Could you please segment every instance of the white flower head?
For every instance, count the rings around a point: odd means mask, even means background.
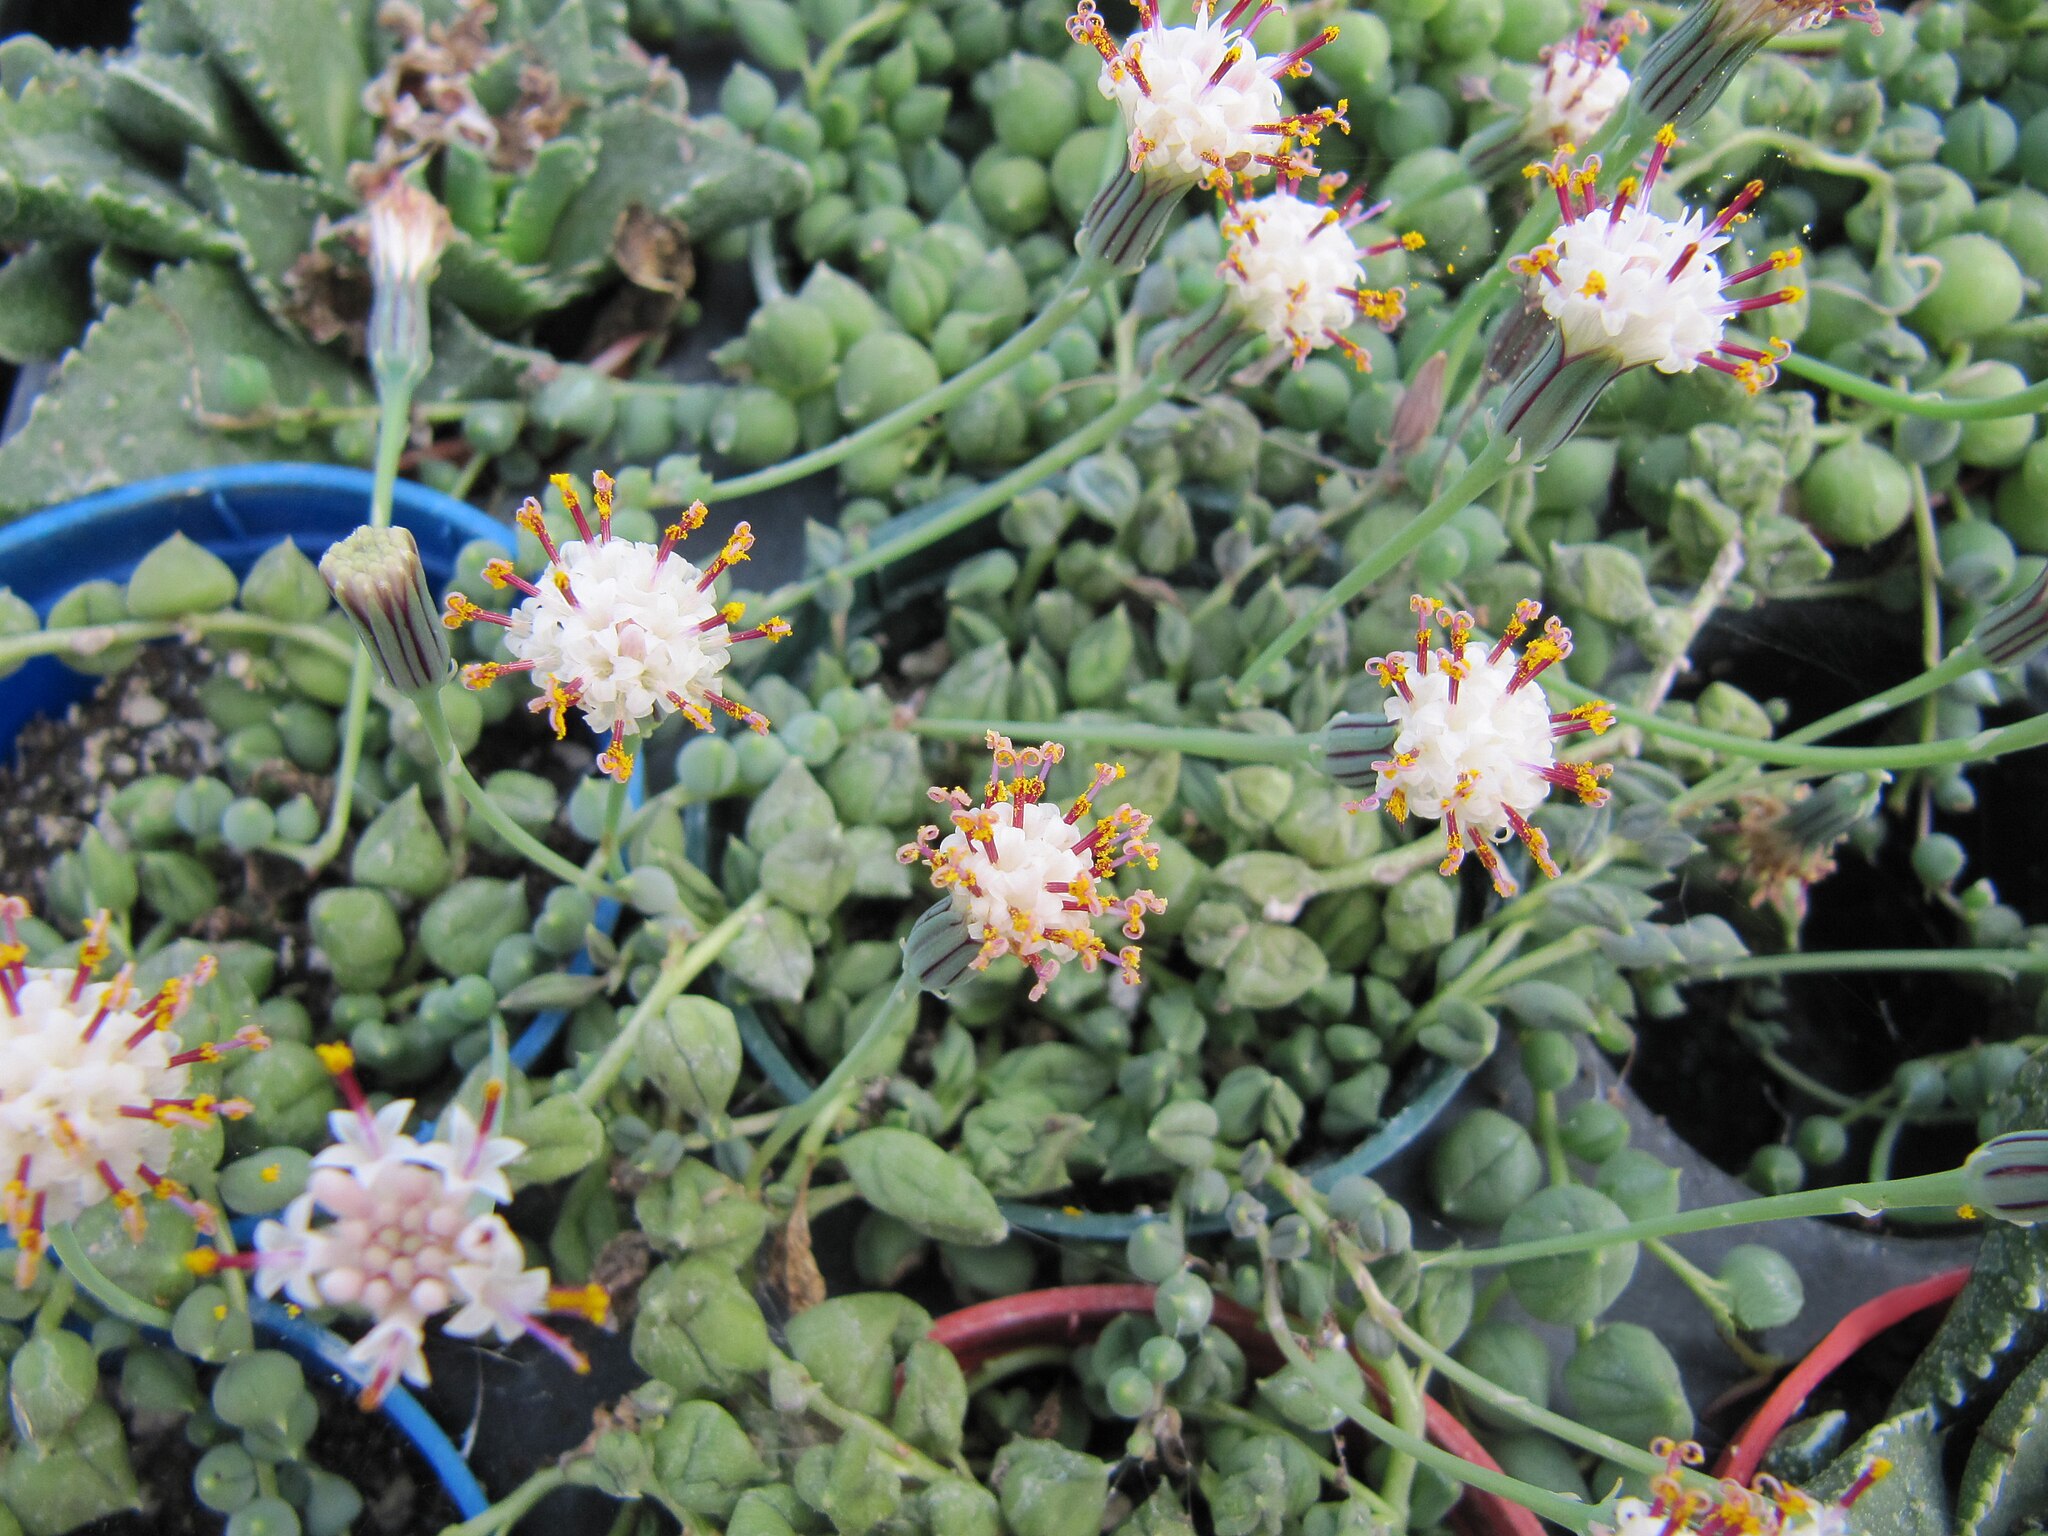
[[[950,893],[955,911],[980,949],[971,966],[982,970],[1003,954],[1014,954],[1036,974],[1031,998],[1040,998],[1062,965],[1077,960],[1090,971],[1110,952],[1091,924],[1100,916],[1119,918],[1128,943],[1116,954],[1125,981],[1136,984],[1145,915],[1164,911],[1165,901],[1145,889],[1118,896],[1104,887],[1120,868],[1137,863],[1157,869],[1158,846],[1144,840],[1152,818],[1124,804],[1105,817],[1093,818],[1094,798],[1123,775],[1122,767],[1097,763],[1092,784],[1066,811],[1043,801],[1047,773],[1064,757],[1064,748],[1054,741],[1020,749],[992,730],[986,740],[995,760],[983,798],[977,805],[964,789],[933,786],[929,798],[951,808],[951,833],[930,825],[898,852],[902,863],[927,863],[933,885]]]
[[[1415,232],[1361,248],[1353,244],[1350,228],[1385,211],[1385,204],[1364,208],[1362,188],[1338,204],[1299,197],[1295,180],[1286,178],[1280,191],[1256,200],[1238,201],[1226,187],[1227,213],[1222,225],[1228,248],[1221,269],[1228,297],[1247,327],[1290,351],[1297,367],[1318,349],[1337,346],[1363,371],[1369,366],[1364,352],[1342,332],[1360,318],[1375,320],[1384,332],[1391,332],[1405,315],[1405,300],[1400,290],[1367,287],[1363,260],[1398,249],[1418,249],[1423,239]],[[1342,186],[1342,177],[1329,177],[1322,184],[1326,194]]]
[[[1724,291],[1800,263],[1797,249],[1782,250],[1744,271],[1725,276],[1714,256],[1763,190],[1762,182],[1750,182],[1718,215],[1688,208],[1674,221],[1649,209],[1648,196],[1677,137],[1670,127],[1660,130],[1639,190],[1634,177],[1622,180],[1610,205],[1594,190],[1600,167],[1596,156],[1577,169],[1562,155],[1547,165],[1529,166],[1529,175],[1551,182],[1565,220],[1546,242],[1510,264],[1517,272],[1542,278],[1539,290],[1543,310],[1557,325],[1567,358],[1600,352],[1612,358],[1617,371],[1649,364],[1666,373],[1688,373],[1703,364],[1735,377],[1754,392],[1775,381],[1780,352],[1728,339],[1725,328],[1734,315],[1798,300],[1803,292],[1796,287],[1739,299],[1724,298]]]
[[[701,501],[666,529],[659,545],[615,538],[610,530],[614,482],[601,471],[593,478],[598,527],[593,533],[569,477],[552,477],[583,537],[555,546],[537,501],[529,497],[516,520],[539,540],[550,564],[536,583],[519,576],[507,559],[490,561],[484,573],[494,587],[514,587],[525,596],[509,615],[494,614],[460,593],[450,593],[443,622],[451,629],[475,619],[503,626],[513,662],[473,663],[462,672],[466,687],[483,688],[509,672],[531,672],[543,691],[528,707],[548,715],[558,738],[565,734],[567,711],[577,708],[591,728],[611,738],[598,760],[600,770],[623,782],[631,777],[633,760],[625,739],[645,722],[650,730],[670,713],[680,713],[703,730],[712,729],[714,709],[765,733],[766,717],[716,691],[735,645],[754,639],[780,640],[791,628],[779,617],[751,629],[739,629],[743,604],[718,605],[712,588],[723,571],[747,558],[754,541],[749,525],[740,522],[710,565],[701,569],[673,550],[706,520]]]
[[[178,1204],[205,1228],[211,1215],[161,1172],[171,1162],[175,1129],[248,1114],[248,1103],[193,1089],[191,1068],[220,1060],[226,1049],[267,1047],[265,1035],[249,1027],[225,1042],[182,1049],[168,1031],[215,968],[210,956],[145,999],[137,999],[131,967],[102,983],[91,978],[110,953],[104,912],[90,926],[74,969],[29,968],[17,926],[30,910],[19,897],[0,896],[0,1169],[7,1177],[0,1203],[18,1253],[14,1278],[20,1287],[33,1282],[50,1226],[70,1223],[94,1206],[113,1200],[131,1237],[141,1239],[145,1222],[141,1191]]]
[[[1710,0],[1716,32],[1767,39],[1787,32],[1816,29],[1838,19],[1853,19],[1865,23],[1875,36],[1883,31],[1875,0],[1798,0]]]
[[[1589,5],[1582,25],[1565,41],[1542,51],[1543,72],[1535,84],[1527,119],[1533,135],[1561,149],[1590,140],[1626,97],[1631,77],[1618,60],[1630,33],[1648,25],[1638,12],[1629,12],[1605,28],[1599,24],[1600,6]]]
[[[441,255],[452,237],[452,220],[439,202],[421,187],[401,177],[391,180],[368,204],[369,262],[373,283],[380,288],[423,285],[432,282]]]
[[[444,1333],[473,1337],[488,1331],[507,1342],[530,1333],[580,1371],[587,1363],[566,1339],[538,1319],[544,1311],[569,1311],[602,1322],[608,1302],[603,1288],[557,1289],[544,1268],[526,1266],[522,1246],[495,1206],[509,1201],[511,1191],[500,1169],[525,1151],[522,1142],[491,1134],[502,1103],[502,1084],[487,1084],[481,1119],[454,1108],[447,1140],[420,1142],[402,1131],[412,1104],[403,1100],[372,1113],[356,1082],[346,1046],[319,1047],[349,1103],[333,1117],[341,1141],[316,1156],[307,1190],[287,1207],[283,1220],[266,1220],[258,1226],[253,1252],[228,1257],[203,1249],[193,1256],[201,1273],[226,1265],[250,1269],[266,1297],[281,1290],[302,1307],[340,1307],[372,1318],[372,1326],[349,1353],[363,1368],[362,1406],[375,1407],[401,1379],[423,1386],[429,1379],[423,1349],[427,1323],[456,1307],[441,1326]]]
[[[1447,850],[1440,872],[1455,874],[1469,846],[1504,898],[1519,889],[1493,846],[1513,836],[1522,839],[1538,868],[1555,877],[1546,839],[1528,820],[1554,786],[1572,790],[1587,805],[1605,803],[1607,767],[1556,760],[1554,741],[1582,731],[1604,732],[1613,716],[1601,703],[1553,713],[1537,678],[1546,668],[1570,655],[1571,635],[1554,616],[1518,655],[1513,649],[1541,612],[1538,603],[1523,601],[1490,650],[1473,646],[1474,616],[1419,595],[1411,601],[1419,619],[1414,648],[1372,658],[1367,665],[1392,692],[1383,709],[1398,732],[1388,758],[1374,762],[1375,794],[1347,810],[1384,809],[1399,822],[1411,814],[1444,822]],[[1446,647],[1434,644],[1438,625],[1449,631]]]
[[[1728,1480],[1710,1484],[1695,1475],[1690,1486],[1682,1469],[1702,1466],[1705,1457],[1696,1442],[1652,1441],[1650,1450],[1665,1459],[1666,1469],[1650,1480],[1651,1499],[1627,1497],[1616,1500],[1611,1508],[1612,1524],[1597,1520],[1591,1527],[1594,1536],[1851,1536],[1853,1506],[1893,1469],[1887,1458],[1871,1458],[1841,1495],[1825,1504],[1767,1474],[1757,1476],[1747,1488]]]
[[[1068,26],[1071,37],[1095,48],[1105,61],[1098,84],[1103,97],[1118,102],[1129,135],[1129,169],[1188,184],[1214,181],[1226,175],[1296,165],[1294,146],[1313,147],[1327,127],[1343,124],[1343,106],[1288,115],[1279,81],[1311,72],[1306,57],[1338,35],[1333,25],[1285,56],[1261,57],[1251,39],[1261,21],[1281,7],[1263,0],[1234,0],[1220,17],[1214,0],[1196,0],[1193,26],[1164,26],[1156,0],[1136,0],[1142,26],[1119,48],[1091,0],[1082,0]]]

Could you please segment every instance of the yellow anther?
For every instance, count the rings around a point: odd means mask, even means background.
[[[315,1052],[323,1067],[331,1074],[337,1076],[352,1070],[355,1060],[353,1050],[345,1043],[336,1042],[315,1046]]]

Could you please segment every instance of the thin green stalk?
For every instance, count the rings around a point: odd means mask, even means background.
[[[1375,1363],[1386,1393],[1393,1422],[1405,1432],[1418,1438],[1425,1435],[1427,1424],[1422,1394],[1417,1385],[1414,1373],[1405,1361],[1394,1354]],[[1406,1527],[1419,1462],[1399,1449],[1390,1449],[1388,1464],[1379,1489],[1382,1499],[1397,1513],[1397,1525]]]
[[[634,1055],[648,1022],[714,963],[740,931],[767,903],[767,893],[758,890],[712,929],[680,952],[672,951],[649,990],[573,1092],[577,1102],[593,1108],[611,1088]]]
[[[1961,737],[1866,748],[1803,746],[1787,740],[1759,740],[1697,727],[1669,717],[1610,702],[1615,719],[1644,731],[1753,762],[1812,767],[1837,772],[1851,770],[1903,770],[1983,761],[2048,743],[2048,714],[2034,716],[2014,724]],[[1559,677],[1554,683],[1546,676],[1545,689],[1573,702],[1588,702],[1599,696]]]
[[[1895,949],[1862,951],[1800,951],[1778,954],[1754,955],[1718,962],[1705,962],[1688,968],[1687,975],[1694,980],[1723,981],[1792,974],[1831,974],[1847,972],[1947,972],[1990,975],[2006,980],[2021,974],[2048,972],[2048,950],[2022,949]]]
[[[1420,1256],[1423,1266],[1461,1269],[1497,1266],[1591,1250],[1619,1243],[1647,1241],[1774,1220],[1852,1214],[1873,1214],[1886,1209],[1956,1207],[1965,1203],[1959,1170],[1946,1171],[1902,1179],[1869,1182],[1746,1200],[1637,1221],[1616,1227],[1579,1232],[1480,1249],[1448,1249]]]
[[[629,784],[613,778],[607,785],[602,827],[597,851],[600,868],[609,875],[620,876],[624,873],[619,856],[622,818],[628,799]]]
[[[862,38],[894,24],[910,11],[907,0],[891,0],[853,22],[832,39],[803,72],[807,102],[815,110],[822,100],[827,87],[852,46]]]
[[[1449,1479],[1511,1500],[1584,1536],[1601,1508],[1525,1482],[1500,1471],[1484,1468],[1440,1448],[1378,1414],[1360,1397],[1320,1379],[1309,1356],[1290,1330],[1282,1305],[1277,1269],[1269,1258],[1266,1262],[1265,1318],[1269,1331],[1287,1361],[1296,1368],[1303,1384],[1315,1395],[1394,1451],[1405,1454]]]
[[[369,652],[359,645],[352,660],[349,693],[341,724],[341,747],[327,822],[318,840],[304,847],[277,846],[274,851],[292,858],[310,873],[321,870],[338,855],[349,829],[371,693],[373,673]],[[410,430],[411,384],[399,384],[380,395],[369,525],[380,529],[391,523],[397,470]]]
[[[89,1257],[69,1223],[52,1227],[49,1233],[49,1248],[79,1288],[113,1314],[139,1326],[167,1330],[171,1327],[172,1314],[135,1296],[112,1281]]]
[[[714,483],[706,499],[734,499],[773,489],[835,465],[865,449],[890,440],[957,401],[1037,349],[1077,313],[1092,291],[1108,274],[1083,263],[1041,313],[979,361],[927,393],[832,443],[773,466]]]
[[[499,1536],[510,1529],[549,1494],[569,1484],[568,1472],[562,1466],[550,1466],[536,1472],[511,1493],[479,1514],[465,1521],[444,1527],[439,1536]]]
[[[1649,1239],[1643,1245],[1696,1299],[1709,1314],[1724,1342],[1747,1369],[1765,1375],[1785,1363],[1779,1358],[1757,1350],[1742,1339],[1740,1327],[1726,1298],[1725,1289],[1718,1280],[1680,1254],[1663,1239]]]
[[[1283,658],[1332,614],[1393,568],[1453,516],[1498,481],[1509,470],[1512,445],[1497,438],[1396,537],[1372,551],[1320,597],[1241,671],[1238,687],[1249,690],[1268,668]]]
[[[1159,726],[1143,722],[1095,717],[1065,717],[1052,722],[976,721],[941,718],[917,718],[904,727],[910,732],[938,740],[980,743],[990,730],[1019,739],[1052,733],[1064,740],[1139,751],[1175,751],[1220,761],[1280,764],[1305,762],[1320,754],[1320,743],[1313,737],[1264,737],[1227,729]]]
[[[900,1051],[916,1021],[918,993],[911,989],[907,976],[899,979],[890,997],[826,1078],[804,1099],[784,1110],[778,1123],[757,1149],[747,1171],[746,1183],[749,1190],[758,1190],[775,1157],[801,1132],[816,1121],[827,1126],[861,1080],[893,1062],[894,1054]]]
[[[1932,419],[1969,422],[2032,415],[2048,409],[2048,379],[2021,390],[1997,396],[1956,400],[1937,395],[1918,394],[1887,386],[1795,351],[1779,363],[1782,370],[1840,394],[1899,413]]]
[[[437,690],[426,690],[413,699],[444,776],[483,818],[515,851],[564,883],[601,897],[621,894],[609,881],[594,880],[583,869],[539,841],[494,800],[468,770],[447,723]]]
[[[1017,496],[1110,440],[1145,410],[1167,397],[1167,389],[1154,381],[1142,385],[1102,417],[984,487],[958,505],[920,525],[833,568],[829,578],[850,581],[886,567],[941,540],[1005,506]],[[827,578],[821,575],[784,589],[773,597],[774,606],[786,609],[809,601]]]

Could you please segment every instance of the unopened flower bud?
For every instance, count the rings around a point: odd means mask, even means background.
[[[2018,666],[2033,656],[2048,640],[2048,570],[2044,570],[2023,592],[1989,611],[1973,631],[1972,644],[1990,666],[2002,669]]]
[[[2024,1130],[2001,1135],[1981,1145],[1969,1155],[1961,1171],[1965,1198],[1974,1213],[2023,1226],[2032,1226],[2048,1216],[2048,1130]]]
[[[1639,116],[1649,122],[1672,122],[1682,126],[1699,121],[1713,106],[1740,67],[1773,38],[1786,32],[1816,28],[1838,18],[1852,17],[1867,24],[1874,34],[1882,31],[1873,0],[1698,0],[1650,47],[1637,72],[1632,93]]]
[[[423,378],[431,362],[428,292],[453,229],[449,216],[433,196],[408,180],[395,180],[378,193],[369,206],[369,262],[374,296],[368,330],[368,349],[373,372],[382,390],[409,389]]]
[[[925,911],[916,921],[903,947],[904,976],[920,990],[943,995],[967,976],[982,945],[970,932],[966,921],[950,900],[940,900]]]
[[[1403,392],[1394,413],[1388,438],[1389,452],[1398,456],[1411,452],[1431,437],[1442,420],[1448,359],[1446,352],[1438,351],[1426,360]]]
[[[1381,716],[1340,711],[1325,727],[1319,738],[1324,771],[1339,784],[1352,789],[1368,788],[1377,782],[1376,761],[1383,758],[1393,746],[1399,734],[1399,726]]]
[[[346,612],[390,685],[409,694],[439,688],[447,679],[452,659],[412,534],[403,528],[362,527],[329,549],[320,562],[320,572],[341,608]]]

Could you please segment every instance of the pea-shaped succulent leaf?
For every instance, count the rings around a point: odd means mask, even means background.
[[[1540,1408],[1549,1406],[1553,1363],[1548,1346],[1537,1332],[1519,1323],[1487,1321],[1472,1329],[1457,1348],[1458,1361],[1500,1387]],[[1477,1418],[1498,1429],[1517,1428],[1522,1421],[1507,1410],[1490,1405],[1483,1394],[1469,1393],[1463,1399]]]
[[[642,1287],[632,1340],[634,1362],[681,1394],[724,1395],[768,1365],[770,1346],[765,1321],[750,1292],[734,1277],[730,1265],[695,1259],[659,1268]]]
[[[687,995],[671,1001],[642,1037],[639,1057],[646,1074],[669,1104],[695,1121],[706,1121],[722,1114],[737,1083],[743,1056],[737,1025],[731,1010],[711,999]]]
[[[231,569],[220,558],[182,534],[173,534],[146,554],[129,579],[124,600],[130,614],[137,619],[167,619],[228,608],[235,600],[239,586]]]
[[[1009,1227],[988,1191],[967,1167],[924,1137],[890,1126],[862,1132],[840,1144],[838,1152],[851,1180],[871,1206],[932,1237],[971,1247],[1000,1242]]]
[[[1625,1147],[1602,1163],[1596,1183],[1598,1190],[1616,1203],[1632,1221],[1675,1215],[1680,1203],[1679,1172],[1645,1151]]]
[[[375,991],[391,978],[405,947],[404,936],[391,903],[381,892],[361,887],[344,887],[319,892],[309,906],[308,925],[314,944],[326,958],[338,986],[346,991]]]
[[[700,1400],[681,1403],[653,1434],[654,1469],[668,1505],[723,1523],[746,1488],[767,1479],[769,1469],[747,1433],[725,1409],[714,1403]]]
[[[1527,1131],[1517,1122],[1493,1109],[1478,1109],[1467,1115],[1439,1140],[1432,1152],[1429,1173],[1432,1198],[1445,1214],[1455,1220],[1492,1224],[1502,1222],[1536,1191],[1542,1180],[1541,1157]]]
[[[359,886],[376,887],[418,900],[433,895],[445,885],[450,867],[448,850],[432,818],[427,812],[417,784],[389,803],[358,836],[351,858],[350,877]]]
[[[59,1329],[35,1333],[16,1353],[8,1372],[9,1409],[18,1435],[46,1449],[70,1428],[95,1398],[98,1382],[98,1365],[92,1346],[84,1337]]]
[[[1108,1470],[1101,1461],[1049,1440],[1018,1439],[1001,1449],[990,1479],[999,1492],[1005,1525],[1015,1536],[1066,1536],[1099,1529],[1108,1500]]]
[[[518,1184],[548,1183],[566,1178],[593,1164],[604,1152],[606,1143],[603,1125],[594,1112],[571,1094],[561,1093],[539,1100],[508,1119],[507,1134],[525,1144],[526,1150],[511,1169]]]
[[[34,1536],[56,1536],[104,1517],[139,1508],[139,1492],[120,1418],[110,1405],[95,1400],[50,1446],[18,1445],[0,1470],[0,1499],[10,1511],[27,1511],[25,1528]]]
[[[1727,1289],[1729,1302],[1741,1327],[1758,1330],[1779,1327],[1796,1319],[1804,1305],[1804,1290],[1797,1268],[1778,1250],[1759,1244],[1739,1244],[1724,1256],[1715,1276]]]
[[[1522,1261],[1506,1269],[1515,1296],[1532,1315],[1548,1323],[1573,1324],[1595,1320],[1618,1298],[1634,1272],[1639,1250],[1634,1242],[1621,1242],[1590,1250]],[[1502,1242],[1508,1243],[1617,1228],[1627,1224],[1627,1216],[1611,1199],[1581,1185],[1554,1185],[1537,1193],[1507,1218],[1502,1229]]]
[[[530,919],[524,883],[516,878],[503,881],[471,876],[448,887],[430,903],[418,921],[418,940],[428,960],[446,976],[457,977],[485,972],[493,949],[500,940],[527,927]]]
[[[259,1215],[278,1211],[304,1190],[312,1166],[309,1154],[297,1147],[280,1147],[251,1154],[221,1169],[220,1186],[223,1202],[236,1214]]]
[[[323,614],[329,606],[329,591],[317,568],[292,540],[284,539],[261,555],[241,582],[240,606],[248,611],[287,623],[308,623]]]
[[[1632,1443],[1645,1444],[1661,1436],[1680,1442],[1689,1438],[1695,1424],[1675,1360],[1654,1334],[1637,1324],[1614,1323],[1597,1330],[1563,1367],[1563,1387],[1573,1415],[1583,1424]]]

